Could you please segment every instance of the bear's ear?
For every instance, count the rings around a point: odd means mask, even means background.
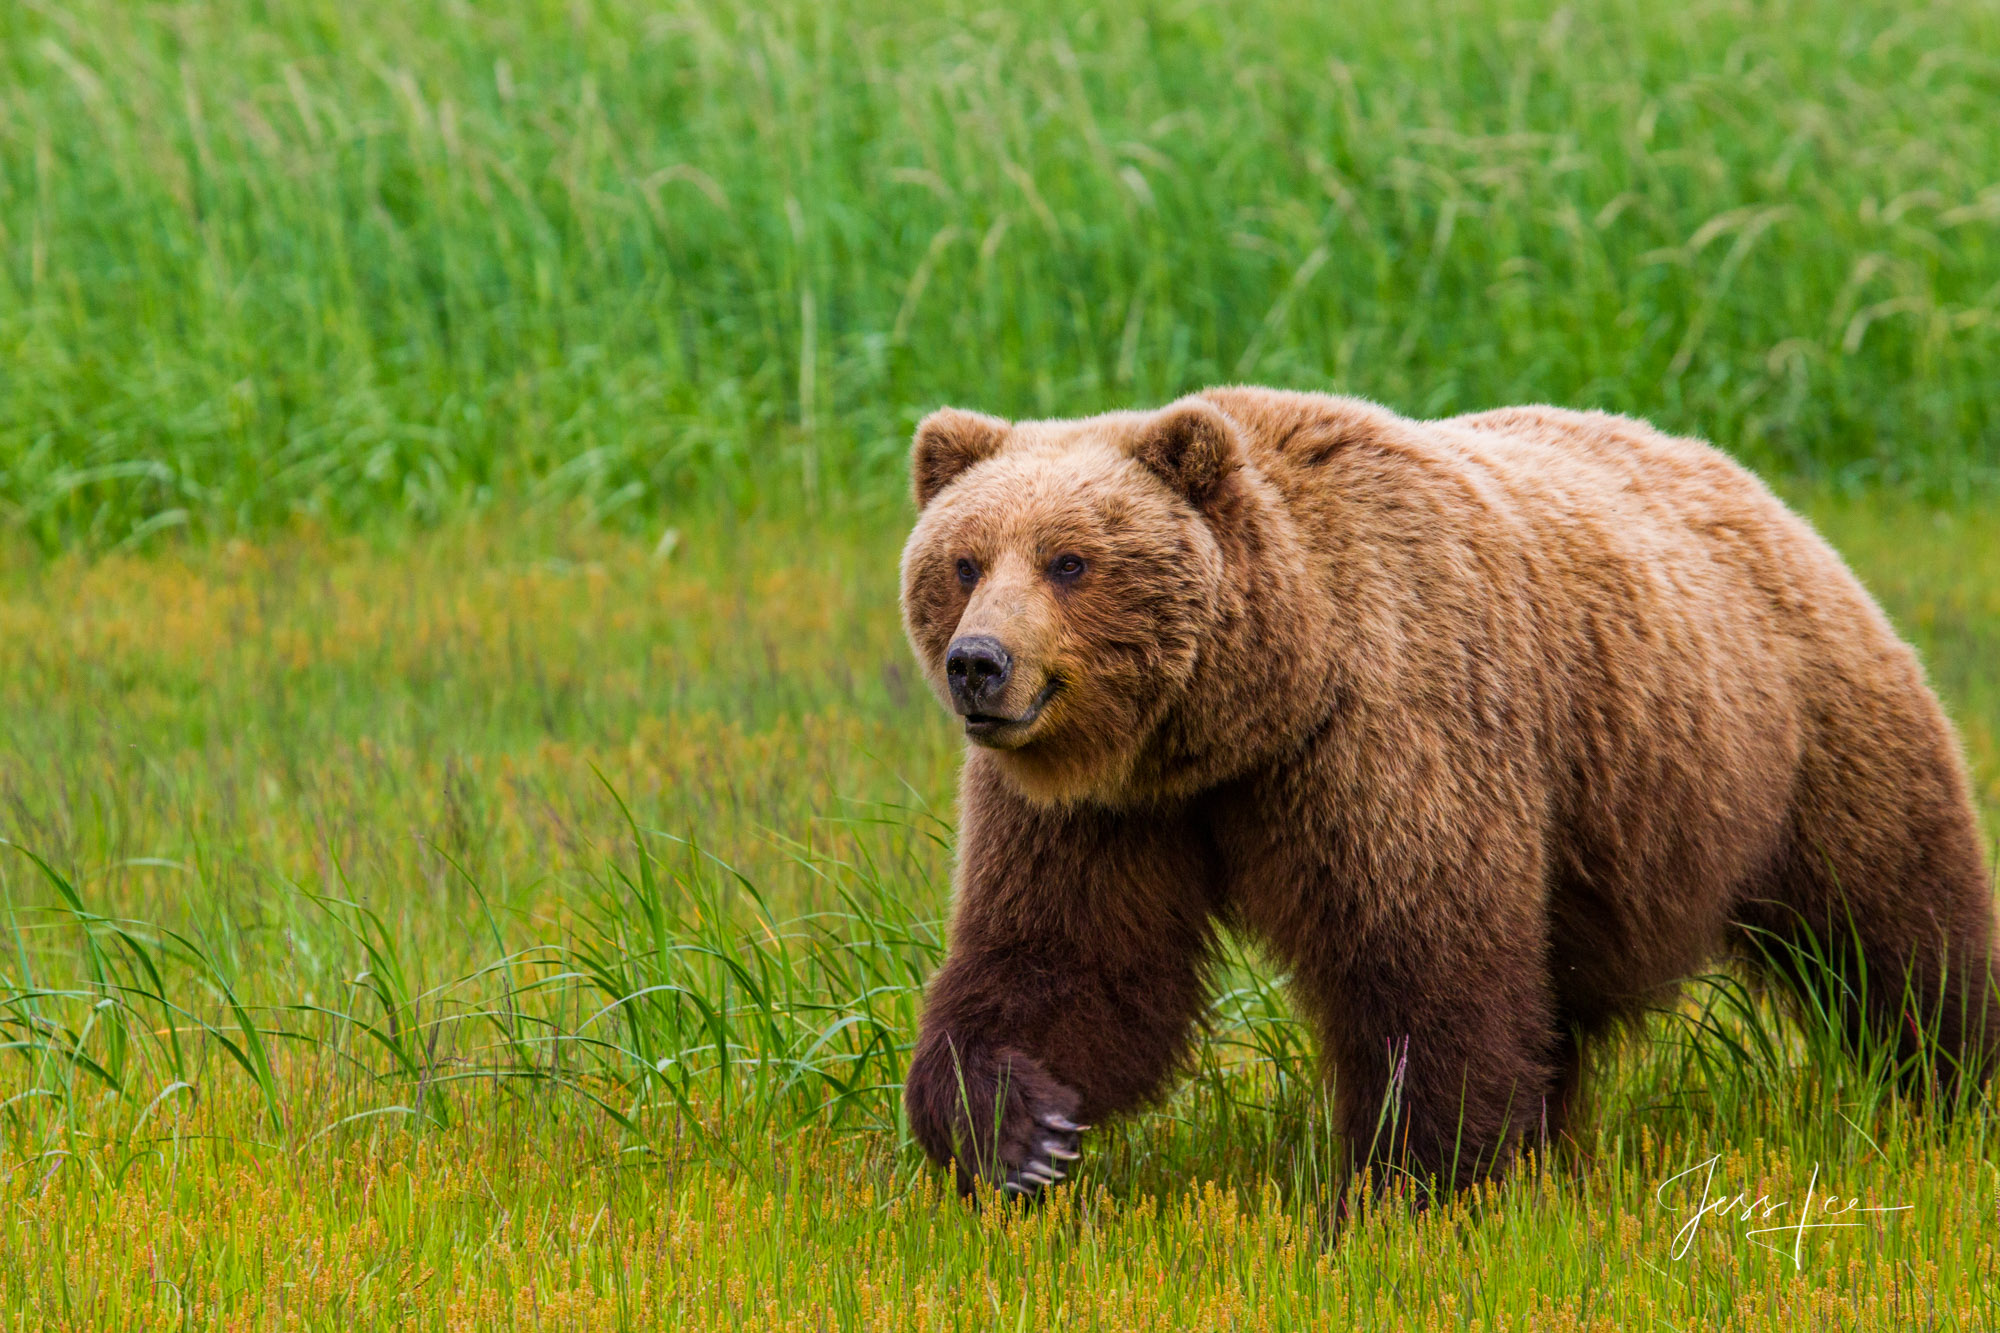
[[[920,510],[967,468],[997,453],[1011,423],[988,415],[948,407],[932,412],[917,426],[912,453],[912,475],[916,504]]]
[[[1198,509],[1204,506],[1231,472],[1241,465],[1243,456],[1234,423],[1216,405],[1200,397],[1188,397],[1167,406],[1143,426],[1132,451],[1134,457]]]

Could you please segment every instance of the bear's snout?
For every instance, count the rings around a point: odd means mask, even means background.
[[[961,715],[970,716],[982,713],[1004,692],[1012,673],[1012,659],[1005,647],[996,639],[984,634],[957,638],[950,645],[946,661],[946,676],[954,706]]]

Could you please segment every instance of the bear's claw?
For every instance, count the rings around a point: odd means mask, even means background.
[[[1033,1117],[1040,1126],[1055,1132],[1031,1139],[1026,1159],[1019,1166],[1007,1170],[999,1191],[1006,1197],[1019,1197],[1031,1201],[1038,1199],[1046,1188],[1068,1177],[1060,1164],[1078,1160],[1080,1156],[1080,1136],[1086,1128],[1058,1114],[1044,1113]]]
[[[914,1053],[905,1098],[911,1131],[934,1161],[952,1166],[960,1195],[1034,1199],[1046,1188],[1066,1178],[1065,1167],[1079,1159],[1084,1126],[1070,1117],[1083,1105],[1083,1096],[1048,1073],[1033,1056],[1005,1047],[995,1049],[978,1039],[932,1036]]]

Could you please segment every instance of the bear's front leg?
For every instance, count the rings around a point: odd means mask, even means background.
[[[1189,1033],[1206,1000],[1205,971],[1214,937],[1211,918],[1212,860],[1185,819],[1080,808],[1050,809],[1028,804],[975,759],[965,776],[957,895],[947,961],[928,988],[925,1015],[904,1090],[911,1132],[935,1161],[953,1166],[962,1194],[979,1184],[1029,1195],[1063,1177],[1083,1125],[1140,1104],[1157,1093],[1186,1051]]]
[[[934,1161],[955,1166],[959,1193],[970,1193],[981,1180],[996,1185],[1004,1193],[1034,1196],[1044,1187],[1066,1177],[1065,1164],[1080,1157],[1081,1133],[1090,1127],[1073,1119],[1080,1102],[1079,1092],[1055,1079],[1037,1059],[1015,1049],[980,1045],[961,1046],[947,1030],[929,1025],[912,1059],[905,1100],[913,1132]]]
[[[1543,943],[1533,914],[1507,904],[1454,902],[1447,888],[1422,885],[1383,895],[1412,907],[1351,930],[1294,974],[1306,1007],[1312,1011],[1334,1071],[1337,1113],[1352,1170],[1371,1168],[1377,1189],[1401,1178],[1417,1184],[1420,1201],[1435,1192],[1459,1190],[1507,1167],[1524,1140],[1559,1128],[1562,1037],[1555,1020]]]

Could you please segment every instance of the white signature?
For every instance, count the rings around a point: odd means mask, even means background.
[[[1872,1224],[1869,1215],[1893,1214],[1911,1210],[1914,1205],[1864,1206],[1860,1198],[1818,1192],[1819,1164],[1815,1163],[1803,1202],[1795,1207],[1789,1199],[1773,1199],[1767,1194],[1752,1198],[1746,1192],[1718,1196],[1714,1191],[1714,1176],[1720,1153],[1662,1181],[1655,1191],[1656,1202],[1673,1213],[1692,1211],[1686,1222],[1675,1233],[1671,1259],[1683,1259],[1691,1249],[1704,1219],[1732,1217],[1740,1224],[1784,1219],[1767,1226],[1745,1226],[1741,1234],[1752,1243],[1780,1254],[1789,1253],[1796,1269],[1801,1268],[1805,1237],[1807,1232],[1859,1228]],[[1669,1203],[1668,1191],[1679,1182],[1688,1181],[1677,1192],[1682,1199],[1693,1191],[1691,1178],[1699,1174],[1701,1188],[1698,1203]]]

